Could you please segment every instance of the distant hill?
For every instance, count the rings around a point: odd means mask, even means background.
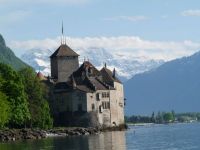
[[[12,50],[8,47],[7,47],[4,39],[2,35],[0,33],[0,62],[3,63],[11,65],[14,69],[18,70],[19,69],[27,66],[26,64],[17,57],[15,55]]]
[[[169,111],[173,109],[177,112],[200,112],[200,52],[193,54],[192,56],[174,60],[166,63],[157,68],[152,71],[137,75],[125,83],[125,89],[127,101],[126,109],[126,113],[130,115],[131,114],[150,114],[154,111]]]

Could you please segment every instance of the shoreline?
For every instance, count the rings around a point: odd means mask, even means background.
[[[92,135],[99,134],[103,132],[114,131],[120,131],[127,130],[127,126],[126,125],[122,125],[122,126],[111,127],[97,128],[90,127],[86,128],[82,127],[63,127],[46,130],[38,129],[29,129],[31,128],[23,129],[10,129],[0,130],[0,142],[17,141],[21,140],[40,139],[51,137],[60,137],[73,136]]]
[[[127,123],[128,126],[146,126],[159,125],[165,125],[178,124],[189,124],[196,123],[200,123],[199,121],[194,121],[192,122],[178,122],[164,123]]]

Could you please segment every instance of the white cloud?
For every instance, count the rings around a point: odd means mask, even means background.
[[[200,10],[196,9],[198,10],[186,10],[181,13],[183,17],[184,16],[200,16]]]
[[[149,19],[145,16],[117,16],[113,17],[106,18],[103,20],[112,21],[129,21],[134,22],[143,21]]]
[[[43,4],[41,3],[48,4],[82,4],[87,2],[90,0],[0,0],[0,4],[14,4],[18,3],[25,4]]]
[[[191,41],[182,41],[178,42],[168,41],[153,41],[141,39],[140,37],[130,36],[120,36],[118,37],[93,37],[77,38],[67,37],[67,42],[69,46],[76,50],[77,49],[81,49],[86,50],[93,47],[98,48],[102,48],[107,49],[116,54],[123,54],[127,56],[143,57],[147,57],[150,59],[156,59],[171,60],[179,57],[186,56],[190,55],[199,50],[200,50],[200,43],[196,43]],[[60,42],[60,37],[58,37],[54,39],[34,40],[22,41],[13,41],[9,43],[9,46],[14,50],[19,50],[24,52],[24,50],[35,49],[49,49],[53,51],[59,46]]]

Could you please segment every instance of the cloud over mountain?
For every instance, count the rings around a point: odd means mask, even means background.
[[[198,43],[191,41],[186,41],[188,40],[178,42],[170,41],[156,41],[146,40],[136,36],[118,36],[116,37],[87,37],[79,38],[67,37],[67,44],[74,49],[89,49],[93,47],[101,49],[104,48],[104,49],[108,49],[114,53],[128,53],[135,56],[136,57],[147,57],[150,59],[154,59],[156,60],[161,59],[166,61],[174,59],[180,57],[184,56],[188,56],[200,49],[200,43]],[[38,49],[49,49],[53,52],[59,45],[60,41],[60,37],[56,37],[58,38],[51,39],[49,38],[41,40],[14,41],[10,42],[9,45],[12,48],[17,50],[17,53],[20,53],[21,50]]]

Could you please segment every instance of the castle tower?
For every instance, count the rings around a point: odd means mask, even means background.
[[[51,64],[51,78],[52,76],[55,80],[56,78],[58,82],[64,82],[68,81],[69,78],[72,73],[78,69],[79,65],[78,56],[80,56],[69,47],[65,44],[61,44],[61,46],[50,56]]]
[[[66,44],[66,40],[63,35],[63,25],[62,27],[62,33],[61,44],[59,48],[50,56],[51,68],[51,76],[52,78],[57,80],[57,82],[64,82],[68,81],[69,78],[71,74],[79,68],[79,64],[78,57],[79,55],[75,52],[67,45]]]

